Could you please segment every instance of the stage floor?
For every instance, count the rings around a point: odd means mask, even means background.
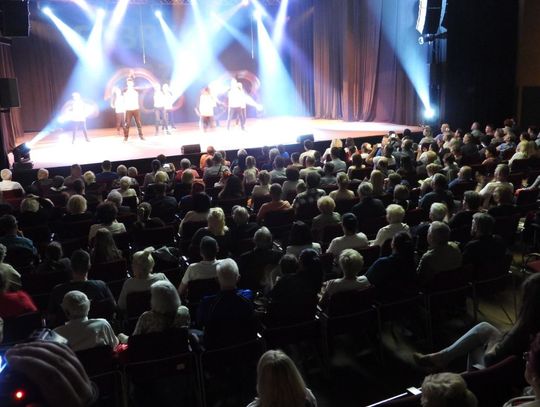
[[[134,126],[130,130],[130,137],[127,142],[123,142],[123,136],[118,136],[115,129],[92,129],[88,131],[91,142],[86,143],[80,131],[74,144],[71,143],[71,132],[67,131],[52,132],[39,140],[31,143],[31,158],[34,163],[34,168],[48,168],[66,166],[76,163],[83,164],[97,163],[107,159],[114,161],[154,157],[160,154],[171,156],[180,154],[181,145],[200,144],[203,152],[209,144],[216,148],[225,150],[281,144],[294,144],[298,135],[313,134],[316,141],[350,137],[365,137],[384,134],[391,130],[402,132],[406,127],[414,131],[421,131],[420,127],[387,123],[365,122],[345,122],[338,120],[324,120],[301,117],[281,117],[283,118],[248,119],[245,132],[237,126],[228,131],[223,126],[203,134],[199,129],[197,123],[183,123],[172,129],[170,136],[163,133],[154,136],[154,126],[143,126],[144,141],[138,139]],[[36,137],[36,133],[28,133],[17,139],[17,145],[23,142],[30,142]]]

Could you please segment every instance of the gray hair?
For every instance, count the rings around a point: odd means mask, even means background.
[[[148,247],[143,250],[134,253],[132,259],[132,269],[138,269],[143,274],[147,276],[151,273],[154,267],[155,263],[153,258],[152,253],[155,249],[152,247]]]
[[[131,186],[131,178],[127,176],[124,176],[120,179],[119,184],[121,189],[124,190],[128,190]]]
[[[449,227],[445,222],[436,221],[431,224],[429,228],[428,235],[432,244],[438,246],[445,245],[449,242],[451,232]]]
[[[233,288],[235,287],[239,277],[239,271],[237,263],[233,259],[228,258],[221,260],[217,266],[217,275],[220,285],[221,289]]]
[[[369,182],[363,182],[359,185],[358,190],[358,195],[362,197],[371,197],[373,194],[373,187],[371,183]]]
[[[422,384],[422,405],[428,407],[439,406],[443,405],[447,406],[476,407],[478,403],[475,395],[467,388],[467,384],[461,375],[453,373],[440,373],[426,376]]]
[[[395,223],[401,223],[403,220],[405,213],[405,211],[403,207],[399,205],[395,204],[390,204],[386,209],[386,215],[387,219],[390,224]]]
[[[268,228],[264,226],[263,226],[255,232],[253,242],[254,240],[255,245],[257,248],[266,249],[270,249],[272,246],[272,235]]]
[[[436,202],[431,205],[430,209],[429,218],[433,221],[440,221],[440,222],[444,221],[445,217],[447,216],[448,212],[447,206],[442,203]]]
[[[473,228],[478,235],[484,236],[488,236],[492,235],[495,225],[495,219],[490,215],[486,213],[479,213],[481,212],[473,214]]]
[[[123,201],[122,195],[116,190],[111,190],[107,196],[107,200],[119,206],[122,204],[122,199]]]
[[[119,166],[118,164],[116,171],[119,176],[127,176],[128,172],[128,170],[126,166],[122,164],[120,164]]]
[[[151,290],[151,307],[153,311],[162,314],[174,314],[182,304],[176,288],[168,281],[159,281],[151,285],[150,292]]]
[[[7,253],[7,248],[4,244],[0,244],[0,263],[3,262]]]
[[[0,176],[2,180],[11,180],[12,176],[12,172],[8,169],[2,169],[0,172]]]
[[[65,294],[61,305],[68,319],[74,319],[83,318],[87,317],[90,309],[90,301],[85,293],[80,291],[74,290]]]
[[[356,276],[362,269],[364,264],[364,260],[362,255],[357,251],[353,249],[346,249],[341,252],[338,260],[340,268],[343,272],[344,276],[348,278],[352,278]]]
[[[247,223],[249,219],[249,214],[246,208],[238,205],[233,208],[232,214],[233,220],[235,224],[242,225]]]

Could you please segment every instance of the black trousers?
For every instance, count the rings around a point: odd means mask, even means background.
[[[121,112],[123,113],[115,113],[116,125],[117,132],[120,133],[121,129],[123,130],[125,126],[125,113]]]
[[[227,129],[229,129],[231,120],[238,119],[240,122],[241,128],[244,129],[245,127],[246,117],[244,113],[245,111],[246,110],[240,107],[236,107],[238,108],[229,108],[228,113],[227,125]]]
[[[77,131],[80,129],[82,130],[84,136],[87,141],[89,140],[88,138],[86,125],[86,121],[75,121],[73,122],[72,139],[72,143],[74,143]]]
[[[130,110],[126,111],[125,121],[124,134],[124,138],[127,139],[129,135],[129,130],[131,123],[131,119],[134,117],[137,128],[139,137],[141,138],[143,137],[142,130],[142,126],[140,110],[138,109],[136,110]]]

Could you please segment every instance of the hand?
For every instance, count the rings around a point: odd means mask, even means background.
[[[61,406],[66,407],[80,407],[88,405],[94,398],[94,389],[83,367],[73,352],[67,346],[52,342],[38,341],[16,345],[6,353],[7,362],[12,370],[25,375],[39,390],[45,401],[51,407]]]

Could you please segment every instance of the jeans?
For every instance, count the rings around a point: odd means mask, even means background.
[[[139,137],[141,138],[143,137],[142,130],[142,126],[140,110],[128,110],[125,117],[126,121],[125,120],[124,135],[125,139],[127,139],[129,135],[129,130],[131,123],[131,119],[134,118],[137,128]]]
[[[86,121],[75,121],[74,123],[73,121],[72,139],[72,143],[74,143],[75,142],[76,134],[79,129],[81,129],[85,138],[88,142],[88,138],[86,125]]]
[[[468,369],[477,364],[485,366],[484,359],[485,351],[501,339],[502,333],[494,326],[486,322],[481,322],[472,328],[454,343],[436,354],[436,358],[445,365],[458,358],[467,355],[468,359],[467,363]]]
[[[166,108],[160,107],[162,108],[156,108],[155,106],[154,110],[155,118],[155,130],[157,134],[159,130],[159,126],[161,125],[164,130],[168,132],[168,122],[167,113],[165,109]]]

